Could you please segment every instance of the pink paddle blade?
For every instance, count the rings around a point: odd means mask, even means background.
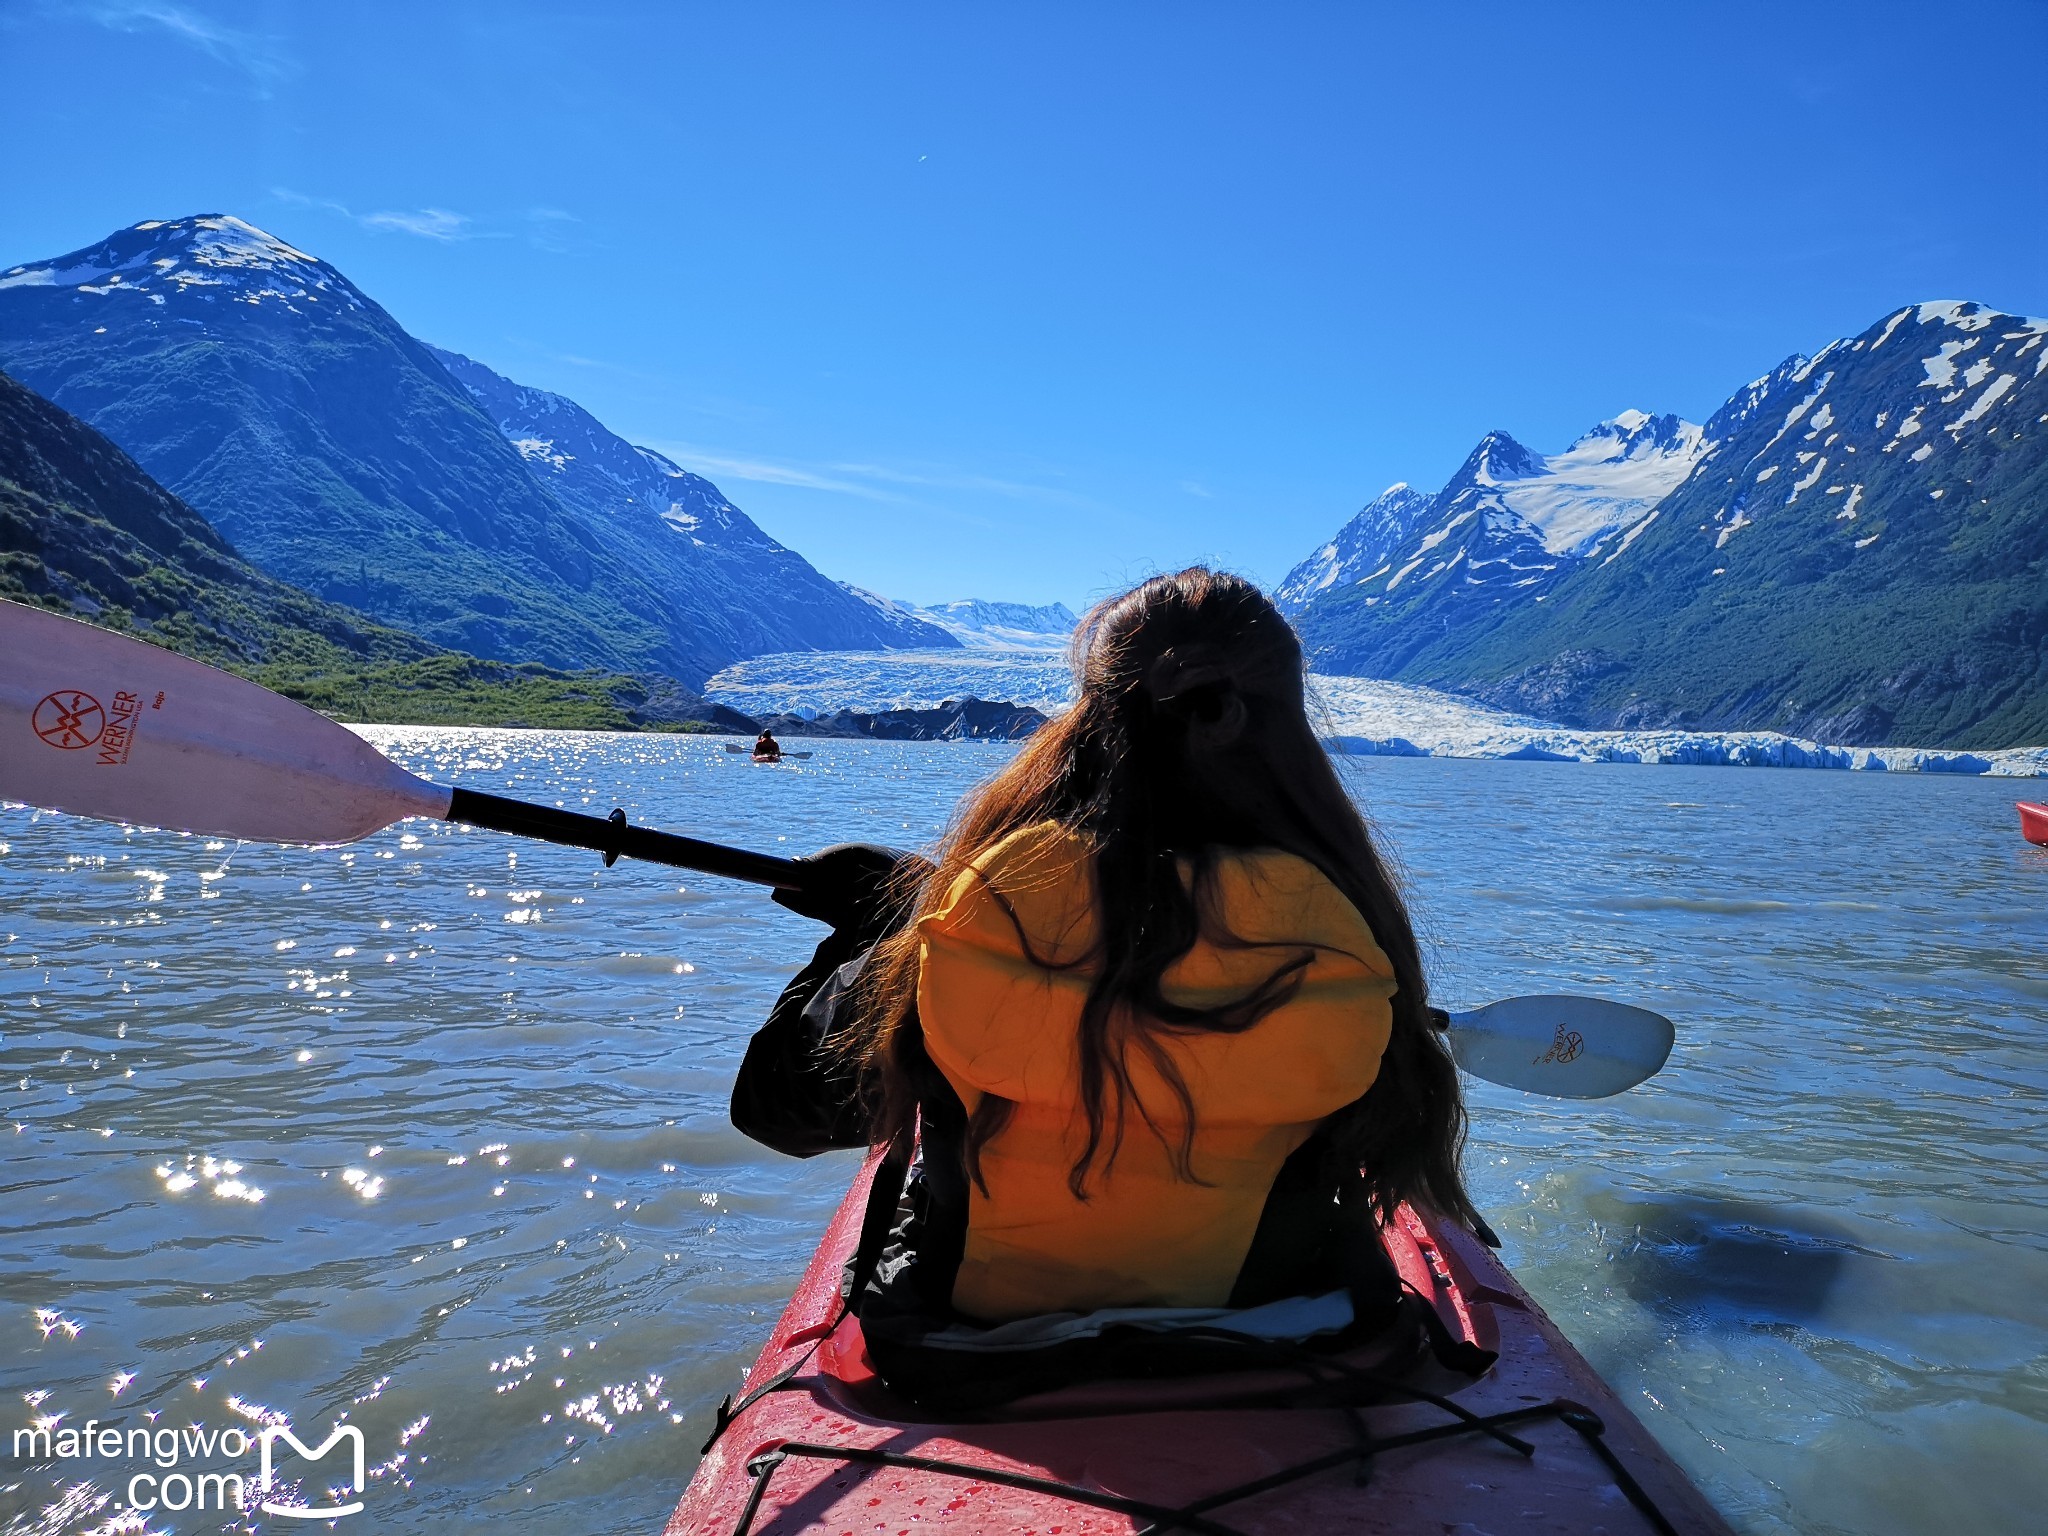
[[[451,792],[404,771],[348,728],[254,683],[130,637],[18,604],[0,601],[0,799],[115,821],[252,840],[309,844],[352,841],[407,816],[445,817]]]

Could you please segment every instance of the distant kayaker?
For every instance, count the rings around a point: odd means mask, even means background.
[[[783,754],[779,743],[769,730],[763,729],[755,741],[752,751],[752,756],[757,759],[770,760],[779,760]]]
[[[808,859],[815,880],[774,899],[835,928],[752,1042],[732,1100],[737,1127],[796,1156],[866,1143],[917,1156],[883,1249],[864,1255],[855,1302],[873,1359],[894,1388],[940,1396],[978,1329],[1022,1318],[1133,1308],[1247,1308],[1291,1297],[1351,1296],[1353,1332],[1393,1328],[1402,1293],[1375,1233],[1403,1200],[1479,1226],[1458,1170],[1465,1118],[1452,1057],[1428,1018],[1427,983],[1405,905],[1308,719],[1300,642],[1272,604],[1245,580],[1199,568],[1152,579],[1087,617],[1078,699],[961,808],[936,863],[860,844]]]

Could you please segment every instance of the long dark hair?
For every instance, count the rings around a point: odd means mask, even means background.
[[[1458,1169],[1466,1122],[1454,1064],[1428,1017],[1427,985],[1412,925],[1397,889],[1307,718],[1302,650],[1290,626],[1257,587],[1235,575],[1194,568],[1155,578],[1090,610],[1075,637],[1079,699],[963,805],[915,902],[917,916],[931,912],[972,861],[1016,830],[1051,820],[1084,835],[1092,845],[1099,892],[1097,945],[1083,963],[1095,970],[1080,1021],[1080,1088],[1089,1136],[1068,1184],[1083,1199],[1093,1170],[1113,1166],[1130,1106],[1169,1147],[1178,1176],[1192,1180],[1193,1104],[1166,1044],[1175,1033],[1246,1029],[1293,994],[1311,957],[1305,952],[1245,997],[1220,1010],[1177,1006],[1162,994],[1163,974],[1200,939],[1231,943],[1217,928],[1214,866],[1218,849],[1279,849],[1318,868],[1361,912],[1394,970],[1392,1036],[1374,1087],[1326,1123],[1332,1159],[1364,1171],[1371,1198],[1384,1218],[1407,1199],[1469,1224],[1476,1219]],[[887,1141],[914,1125],[923,1048],[914,1020],[919,958],[914,925],[885,940],[866,970],[859,1028],[845,1044],[863,1071],[878,1141]],[[1180,1101],[1180,1132],[1170,1140],[1133,1089],[1128,1056],[1139,1051]],[[966,1159],[978,1178],[979,1152],[1010,1118],[1010,1102],[985,1096],[970,1119]]]

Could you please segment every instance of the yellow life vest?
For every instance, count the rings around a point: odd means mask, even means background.
[[[1240,1033],[1186,1029],[1156,1035],[1183,1078],[1195,1111],[1191,1183],[1173,1168],[1186,1121],[1176,1098],[1142,1048],[1125,1053],[1136,1102],[1126,1106],[1122,1145],[1105,1171],[1113,1110],[1082,1200],[1072,1194],[1068,1177],[1087,1140],[1079,1087],[1078,1024],[1096,965],[1099,899],[1090,842],[1054,822],[1022,829],[988,851],[954,882],[937,910],[920,921],[919,1011],[928,1052],[971,1114],[985,1094],[1013,1101],[1012,1117],[981,1151],[982,1188],[971,1190],[965,1247],[952,1298],[959,1311],[987,1321],[1117,1306],[1216,1306],[1227,1302],[1279,1167],[1326,1116],[1360,1098],[1374,1082],[1391,1030],[1392,969],[1361,914],[1323,874],[1301,858],[1272,850],[1219,850],[1212,911],[1204,910],[1203,937],[1164,974],[1163,993],[1172,1003],[1209,1008],[1240,1000],[1297,957],[1310,961],[1292,998]]]

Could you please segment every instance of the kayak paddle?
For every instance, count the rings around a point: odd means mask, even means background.
[[[789,860],[628,826],[620,809],[607,819],[431,783],[399,767],[350,729],[260,685],[136,639],[23,605],[0,601],[0,797],[96,818],[258,841],[313,844],[351,842],[409,816],[433,817],[599,851],[608,864],[621,855],[772,886],[797,886],[802,874]]]
[[[1554,1097],[1589,1099],[1609,1097],[1634,1087],[1663,1068],[1675,1041],[1675,1028],[1669,1019],[1649,1010],[1604,999],[1569,995],[1530,995],[1504,999],[1469,1012],[1454,1014],[1431,1010],[1437,1027],[1446,1031],[1455,1061],[1464,1071],[1488,1081]]]
[[[798,888],[805,873],[796,861],[630,826],[621,809],[601,818],[426,781],[398,766],[348,727],[250,681],[133,638],[20,604],[0,600],[0,799],[106,820],[255,841],[319,845],[354,841],[410,816],[437,818],[600,852],[608,864],[623,856],[776,887]],[[1555,1097],[1596,1098],[1620,1093],[1658,1071],[1674,1041],[1671,1021],[1646,1010],[1590,997],[1542,996],[1505,999],[1472,1012],[1435,1015],[1462,1069],[1493,1082]]]

